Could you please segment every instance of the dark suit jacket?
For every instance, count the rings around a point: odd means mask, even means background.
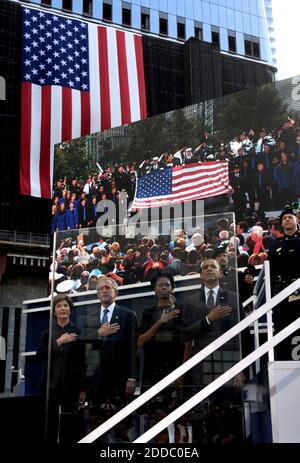
[[[80,331],[78,327],[71,322],[62,328],[58,326],[56,320],[54,320],[52,330],[50,367],[50,388],[59,391],[62,399],[72,402],[78,401],[79,392],[86,389],[84,370],[84,346],[78,339],[74,342],[64,344],[58,349],[56,341],[63,333],[77,333],[80,337]],[[39,389],[44,393],[46,389],[48,350],[49,331],[45,330],[42,334],[36,354],[36,359],[44,362],[44,368],[40,382]]]
[[[233,292],[220,288],[217,297],[216,305],[229,305],[232,309],[231,316],[214,321],[209,325],[206,320],[208,312],[206,305],[204,288],[201,288],[199,292],[187,299],[186,303],[184,304],[183,317],[183,330],[185,338],[194,341],[195,350],[199,351],[234,325],[239,319],[238,313],[237,294]]]
[[[116,304],[110,323],[118,323],[120,327],[119,331],[107,337],[99,337],[97,331],[101,325],[100,320],[100,304],[77,314],[77,322],[81,328],[81,338],[85,343],[89,344],[87,351],[87,374],[91,381],[99,388],[124,389],[128,378],[137,378],[136,367],[137,324],[135,313],[129,310]]]

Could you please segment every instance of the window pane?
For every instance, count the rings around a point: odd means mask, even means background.
[[[103,19],[106,20],[111,21],[112,19],[112,6],[111,4],[103,3]]]
[[[229,51],[234,52],[236,52],[236,38],[232,36],[228,36],[228,43]]]
[[[250,41],[246,40],[245,41],[245,54],[251,56],[252,56],[252,43]]]
[[[168,35],[168,23],[167,19],[161,18],[159,20],[159,28],[160,34],[164,35]]]
[[[84,0],[83,3],[83,14],[90,15],[92,15],[92,0]]]
[[[122,11],[122,24],[131,26],[131,10],[127,9],[128,8],[123,8]]]
[[[201,28],[197,27],[195,27],[195,38],[197,38],[199,40],[203,40],[203,33]]]
[[[212,43],[217,46],[219,46],[220,43],[219,38],[219,33],[214,31],[212,31]]]
[[[185,24],[181,23],[177,23],[177,37],[180,39],[185,39]]]
[[[260,55],[260,47],[259,43],[254,42],[252,43],[253,49],[253,56],[258,57],[259,59]]]
[[[62,7],[65,10],[72,10],[72,0],[63,0]]]
[[[150,19],[149,14],[143,13],[141,13],[141,29],[149,31],[150,29]]]

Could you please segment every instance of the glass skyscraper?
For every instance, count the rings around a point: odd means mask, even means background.
[[[186,40],[192,36],[214,44],[219,47],[221,51],[262,61],[272,65],[276,63],[273,32],[272,5],[272,0],[130,0],[126,1],[118,0],[31,0],[32,3],[46,5],[50,7],[105,21],[139,30],[145,33],[157,35],[175,40]]]

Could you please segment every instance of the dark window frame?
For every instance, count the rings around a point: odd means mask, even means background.
[[[201,27],[195,26],[194,29],[194,34],[195,38],[199,40],[203,40],[203,29]]]
[[[122,7],[122,25],[129,26],[131,26],[132,15],[131,14],[131,9],[130,9],[127,7]]]
[[[112,4],[105,2],[103,2],[102,9],[102,19],[106,21],[112,21]],[[110,14],[107,14],[108,13]]]
[[[244,38],[245,56],[246,56],[252,57],[260,59],[261,57],[261,53],[260,42],[258,38],[249,36],[245,36]]]
[[[150,17],[149,13],[146,13],[142,11],[141,14],[141,29],[145,31],[150,31]]]
[[[92,16],[93,14],[93,0],[83,0],[83,15]]]
[[[228,35],[228,48],[229,52],[231,52],[236,53],[237,49],[237,46],[236,37],[232,35]],[[233,46],[230,45],[233,44]]]
[[[167,36],[168,34],[168,19],[161,17],[159,17],[159,34],[162,35]],[[162,31],[165,30],[166,30],[166,32]]]
[[[63,0],[62,3],[62,9],[66,11],[73,11],[73,0]],[[67,3],[67,7],[66,5]]]
[[[211,32],[211,36],[212,44],[216,47],[220,47],[220,33],[217,31],[212,30]],[[214,36],[216,39],[218,40],[214,40]]]
[[[186,38],[186,30],[185,23],[178,21],[177,24],[177,38],[181,40],[185,40]],[[183,28],[182,29],[182,30],[179,29]]]

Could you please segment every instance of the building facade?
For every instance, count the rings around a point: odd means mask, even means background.
[[[136,29],[143,32],[166,37],[175,40],[186,40],[193,37],[218,45],[223,52],[237,53],[237,55],[250,57],[274,64],[275,52],[272,41],[273,35],[272,5],[271,0],[155,0],[133,0],[129,1],[115,0],[32,0],[32,3],[39,3],[54,8],[93,18]],[[270,41],[270,32],[272,36],[272,40]]]
[[[270,18],[270,2],[262,0],[134,0],[125,2],[118,0],[32,0],[25,3],[36,7],[123,28],[141,31],[143,38],[144,67],[148,117],[222,96],[252,86],[261,85],[274,81],[274,71],[267,18]],[[5,96],[0,100],[1,120],[0,130],[2,154],[0,160],[0,257],[1,295],[0,310],[4,308],[7,315],[0,320],[0,335],[14,333],[16,316],[23,300],[47,296],[47,269],[49,265],[50,243],[51,200],[20,196],[19,189],[20,116],[21,34],[20,2],[0,0],[0,39],[1,49],[0,76],[5,82]],[[16,344],[11,341],[5,367],[2,363],[0,393],[12,392],[13,384],[11,367],[19,368],[15,361]]]

